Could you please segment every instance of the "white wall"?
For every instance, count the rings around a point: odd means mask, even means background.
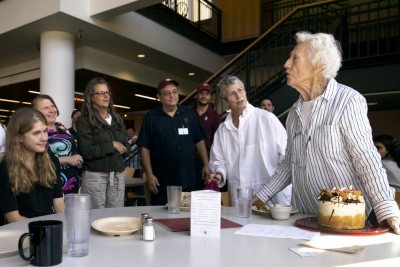
[[[0,78],[0,87],[11,84],[19,83],[20,82],[27,81],[39,78],[40,76],[40,63],[39,59],[35,59],[37,60],[28,61],[21,64],[10,66],[6,68],[0,69],[0,77],[4,77],[5,78]]]
[[[184,80],[179,77],[175,77],[170,75],[166,72],[153,68],[147,67],[123,58],[117,57],[111,54],[89,47],[84,47],[77,50],[76,68],[78,69],[83,68],[103,73],[122,79],[146,85],[153,87],[157,87],[158,82],[162,79],[166,77],[178,80],[180,84],[179,88],[183,91],[181,93],[185,95],[192,91],[197,85],[189,80]]]
[[[107,20],[102,20],[91,17],[89,12],[90,8],[89,0],[61,0],[63,4],[61,6],[61,11],[102,28],[118,34],[134,41],[171,56],[188,63],[192,64],[210,72],[215,72],[226,63],[224,58],[217,54],[163,26],[133,11],[115,17]]]
[[[60,4],[58,0],[9,0],[5,1],[0,1],[0,34],[4,33],[11,30],[22,26],[34,21],[55,13],[60,10]]]

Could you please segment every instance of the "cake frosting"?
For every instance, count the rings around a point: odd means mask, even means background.
[[[365,202],[361,192],[353,189],[322,189],[318,198],[319,202],[318,223],[319,225],[331,228],[340,229],[359,229],[364,228],[366,216],[365,215]]]

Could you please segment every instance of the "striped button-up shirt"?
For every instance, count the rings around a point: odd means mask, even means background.
[[[309,124],[304,127],[301,115],[301,97],[293,106],[288,116],[287,122],[288,144],[285,158],[270,182],[261,189],[256,195],[264,202],[287,185],[292,183],[292,202],[302,213],[317,214],[318,210],[318,195],[321,189],[352,187],[363,192],[366,203],[366,210],[367,214],[374,210],[379,222],[393,216],[400,216],[397,204],[394,200],[394,190],[389,186],[385,171],[382,167],[380,157],[373,143],[371,129],[367,116],[367,105],[364,97],[353,89],[338,83],[335,79],[331,79],[322,95],[316,98],[311,112]]]

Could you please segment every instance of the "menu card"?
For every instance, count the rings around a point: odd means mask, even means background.
[[[191,191],[191,210],[190,225],[191,223],[190,232],[191,236],[220,238],[221,212],[221,193],[211,190],[201,190],[199,191]]]

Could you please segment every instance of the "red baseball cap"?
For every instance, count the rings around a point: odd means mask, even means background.
[[[161,80],[158,85],[158,92],[166,86],[170,84],[174,84],[175,86],[179,86],[179,83],[176,81],[169,78],[168,78]]]
[[[211,85],[210,85],[207,83],[203,83],[201,84],[197,87],[197,91],[200,92],[204,90],[205,90],[211,93],[212,89]]]

